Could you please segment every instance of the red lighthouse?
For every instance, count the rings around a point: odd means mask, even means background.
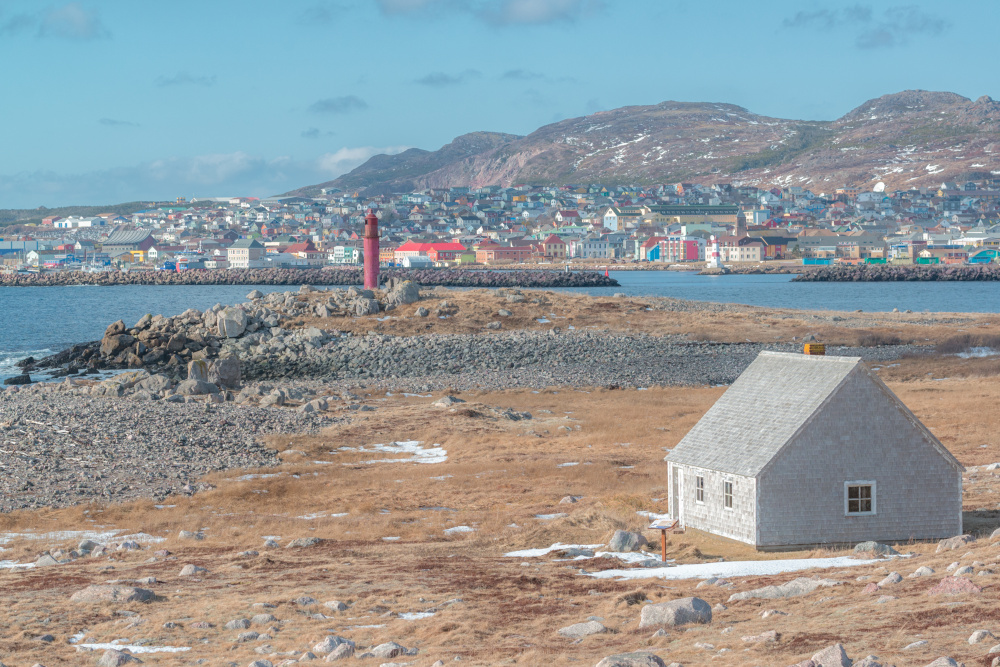
[[[378,288],[379,264],[379,245],[378,218],[370,208],[366,214],[365,221],[364,244],[364,289],[374,289]]]

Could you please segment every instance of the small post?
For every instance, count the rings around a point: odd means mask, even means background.
[[[666,555],[666,544],[667,540],[666,535],[669,530],[671,533],[684,531],[680,527],[680,519],[659,518],[653,521],[649,528],[651,530],[660,530],[661,534],[661,559],[664,564],[667,560]]]
[[[661,558],[662,562],[666,562],[666,529],[662,527],[661,532]]]

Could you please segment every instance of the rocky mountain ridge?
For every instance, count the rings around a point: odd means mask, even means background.
[[[434,153],[412,149],[396,156],[377,155],[353,171],[329,182],[296,190],[294,194],[316,194],[322,187],[376,194],[408,191],[432,187],[578,183],[633,184],[686,182],[705,183],[729,182],[762,187],[802,186],[821,193],[847,186],[869,189],[881,180],[889,190],[938,185],[943,181],[989,178],[1000,174],[1000,105],[986,95],[974,101],[953,93],[911,90],[871,99],[835,121],[804,121],[761,116],[733,104],[673,102],[621,108],[549,124],[524,137],[483,132],[464,135]]]

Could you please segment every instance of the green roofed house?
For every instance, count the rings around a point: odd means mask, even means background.
[[[946,538],[962,533],[962,465],[858,357],[815,356],[764,351],[752,363],[667,456],[670,515],[684,526],[744,542],[766,551],[817,545],[838,545],[868,541],[895,542]]]

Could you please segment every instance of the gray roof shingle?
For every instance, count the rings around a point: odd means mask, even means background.
[[[812,356],[798,354],[763,351],[666,457],[666,461],[755,478],[780,449],[835,391],[860,362],[860,357]]]

